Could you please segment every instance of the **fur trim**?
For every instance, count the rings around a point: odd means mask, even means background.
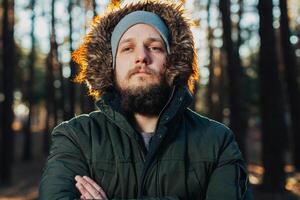
[[[171,35],[170,50],[170,54],[167,59],[168,66],[166,72],[167,79],[170,85],[188,85],[189,90],[193,93],[195,82],[199,76],[198,71],[197,58],[192,33],[190,29],[191,23],[185,16],[185,11],[182,4],[177,4],[168,2],[164,3],[156,1],[151,1],[147,1],[129,4],[123,7],[119,6],[115,7],[109,6],[108,11],[104,15],[95,17],[90,32],[86,35],[82,44],[72,55],[74,61],[78,63],[80,67],[80,69],[75,81],[88,84],[89,89],[89,93],[96,98],[98,98],[104,93],[114,87],[112,63],[112,57],[110,41],[111,34],[116,24],[126,15],[131,12],[138,10],[143,10],[152,12],[157,14],[164,20],[170,31]]]

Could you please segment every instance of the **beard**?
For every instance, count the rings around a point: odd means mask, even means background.
[[[171,88],[167,82],[164,75],[161,75],[159,83],[154,84],[150,84],[146,86],[137,86],[133,88],[128,87],[123,89],[117,82],[116,89],[121,98],[121,104],[122,110],[131,115],[131,114],[136,113],[147,116],[157,116],[162,110],[166,104],[170,97]]]

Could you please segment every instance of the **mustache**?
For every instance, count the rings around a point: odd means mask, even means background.
[[[155,75],[156,73],[156,72],[148,67],[144,66],[136,66],[136,67],[130,70],[129,69],[128,76],[129,77],[130,77],[135,74],[141,72],[139,71],[143,71],[143,72],[151,75]]]

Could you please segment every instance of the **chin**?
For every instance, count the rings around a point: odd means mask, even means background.
[[[137,83],[128,85],[124,87],[124,86],[121,88],[125,89],[125,88],[129,90],[137,92],[146,91],[153,87],[154,86],[159,85],[159,83],[154,82],[148,83],[144,81],[144,82]]]
[[[123,90],[131,90],[136,91],[148,89],[154,86],[160,85],[161,79],[156,77],[145,77],[139,76],[141,77],[136,77],[132,78],[127,81],[120,82],[118,83],[118,87]]]
[[[136,85],[152,85],[159,84],[160,80],[156,78],[150,77],[137,77],[136,79],[132,81],[132,86],[133,84]]]
[[[130,85],[129,88],[142,88],[140,89],[144,88],[147,88],[152,86],[159,85],[159,82],[153,81],[142,80],[135,82],[136,83]]]

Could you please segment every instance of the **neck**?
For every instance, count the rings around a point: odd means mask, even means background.
[[[152,133],[154,132],[158,121],[158,116],[147,116],[135,113],[134,115],[134,119],[136,126],[136,127],[139,132]]]

